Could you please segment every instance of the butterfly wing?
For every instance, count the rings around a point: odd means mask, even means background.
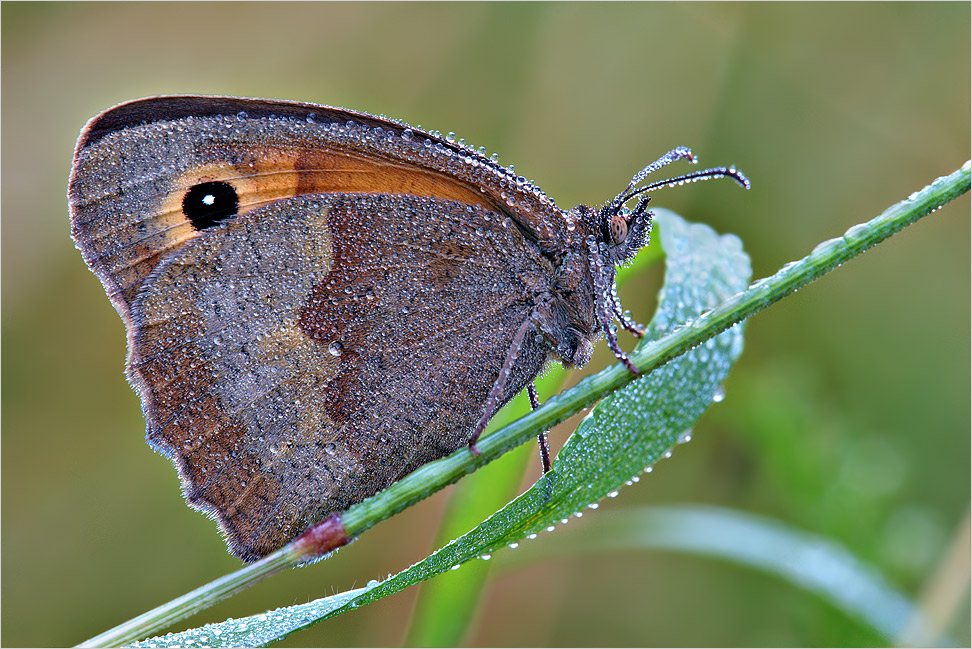
[[[554,275],[537,236],[493,199],[502,193],[496,183],[478,188],[467,180],[490,167],[461,161],[468,174],[451,173],[444,150],[433,165],[399,125],[320,107],[283,112],[279,104],[223,99],[195,106],[185,98],[161,103],[138,102],[97,117],[82,135],[71,182],[72,233],[88,264],[97,273],[129,328],[129,377],[142,397],[149,441],[177,463],[189,503],[217,517],[235,554],[251,560],[281,546],[310,524],[372,494],[426,462],[456,450],[468,440],[517,331]],[[506,401],[539,372],[548,354],[545,344],[529,335],[502,398]]]

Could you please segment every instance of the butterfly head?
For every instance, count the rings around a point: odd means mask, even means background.
[[[574,221],[583,224],[583,243],[577,242],[585,248],[587,267],[592,291],[591,300],[598,331],[604,334],[613,352],[634,374],[638,372],[618,345],[614,325],[616,319],[623,327],[637,336],[642,335],[644,328],[629,320],[622,309],[616,293],[615,278],[616,266],[628,264],[650,240],[652,225],[652,213],[648,209],[650,198],[649,193],[654,190],[702,180],[729,177],[747,190],[750,186],[748,178],[733,167],[716,167],[642,184],[646,177],[664,166],[681,159],[696,162],[689,148],[677,147],[634,175],[627,187],[613,199],[597,209],[580,204],[570,212]]]
[[[605,266],[623,265],[631,261],[640,249],[649,243],[651,228],[651,212],[647,209],[651,191],[697,181],[729,177],[747,190],[750,186],[750,181],[744,174],[733,167],[716,167],[655,181],[641,185],[645,178],[662,167],[683,158],[694,164],[696,160],[689,148],[677,147],[635,174],[628,186],[613,199],[596,210],[587,207],[582,213],[582,217],[595,237]]]

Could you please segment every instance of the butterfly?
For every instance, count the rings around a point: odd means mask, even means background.
[[[642,330],[624,314],[615,291],[615,271],[650,242],[649,191],[696,180],[727,177],[748,188],[749,180],[733,167],[716,167],[647,183],[648,175],[680,159],[695,161],[689,149],[677,147],[637,173],[623,191],[602,206],[561,209],[533,183],[459,141],[365,113],[305,103],[224,97],[162,96],[121,103],[88,121],[77,144],[68,191],[72,236],[87,265],[97,275],[128,330],[127,376],[142,400],[147,442],[176,465],[188,504],[216,518],[233,554],[252,561],[286,544],[311,525],[374,494],[428,462],[474,444],[492,416],[515,395],[531,384],[550,362],[583,367],[600,336],[631,372],[638,373],[618,344],[614,323],[639,336]]]

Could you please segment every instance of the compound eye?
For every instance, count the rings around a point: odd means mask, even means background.
[[[627,221],[619,214],[613,214],[610,221],[609,228],[611,238],[614,244],[619,244],[625,241],[627,235],[628,229]]]

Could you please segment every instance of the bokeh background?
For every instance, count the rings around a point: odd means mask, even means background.
[[[970,8],[968,3],[757,4],[517,4],[3,3],[2,10],[2,638],[4,645],[71,645],[236,568],[212,522],[184,506],[173,467],[145,446],[139,403],[124,380],[124,327],[70,241],[65,192],[75,139],[86,119],[117,102],[146,95],[187,92],[298,99],[381,113],[461,136],[496,152],[563,206],[612,198],[636,170],[676,144],[692,146],[705,165],[736,163],[755,183],[748,194],[727,183],[709,183],[657,194],[655,203],[740,236],[761,277],[964,163],[970,152]],[[970,470],[970,203],[966,196],[755,318],[748,325],[746,350],[726,385],[727,399],[707,412],[689,443],[601,511],[649,504],[708,503],[758,513],[842,543],[913,598],[926,591],[961,529],[968,529]],[[777,578],[723,562],[675,553],[616,552],[537,562],[526,568],[504,569],[501,551],[463,642],[470,645],[877,645],[886,641],[821,600]],[[306,601],[398,572],[433,549],[449,489],[371,530],[329,561],[278,576],[188,622],[199,624]],[[291,645],[397,645],[405,642],[419,588],[291,636]],[[624,288],[623,299],[643,322],[650,317],[658,270]],[[969,644],[968,591],[948,627],[960,644]],[[551,437],[557,448],[571,431],[561,426]],[[611,360],[602,344],[591,370]],[[575,523],[597,529],[596,512]],[[523,484],[538,477],[533,460]],[[463,580],[462,569],[437,580]]]

